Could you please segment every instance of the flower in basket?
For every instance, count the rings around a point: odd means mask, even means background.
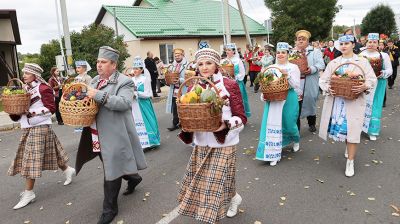
[[[223,59],[221,62],[221,66],[234,66],[232,62],[228,59]]]
[[[292,50],[289,55],[288,61],[289,59],[289,61],[298,59],[302,58],[302,56],[300,52],[301,51],[293,50]]]
[[[355,80],[363,80],[364,78],[362,74],[361,76],[361,74],[354,71],[350,71],[346,70],[344,74],[342,74],[338,71],[335,71],[335,72],[332,76],[331,78],[334,79],[345,78],[349,78]]]
[[[277,69],[272,68],[268,68],[258,74],[258,76],[259,83],[262,85],[266,85],[267,86],[269,85],[273,82],[277,80],[283,76],[283,74]]]

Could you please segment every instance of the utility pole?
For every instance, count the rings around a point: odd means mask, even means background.
[[[60,49],[63,60],[64,69],[67,71],[68,69],[65,59],[64,50],[62,42],[62,35],[61,31],[60,26],[59,11],[58,0],[55,0],[56,11],[57,19],[57,25],[59,37],[59,41]]]
[[[225,13],[224,7],[224,3],[225,2],[221,1],[221,16],[222,26],[223,42],[224,47],[227,44],[226,39],[225,30],[225,26],[224,13],[225,15],[224,11]]]
[[[66,50],[67,60],[68,68],[68,72],[70,75],[74,73],[74,71],[72,67],[73,63],[72,52],[70,37],[68,21],[66,6],[65,0],[60,0],[61,12],[63,26],[64,38]]]
[[[242,7],[241,2],[240,0],[237,0],[238,9],[241,17],[242,22],[246,37],[247,41],[250,46],[252,45],[251,42],[250,36],[247,28],[247,24],[246,24],[244,15]],[[269,42],[269,32],[268,34],[268,44]]]
[[[231,34],[230,23],[229,6],[229,2],[228,0],[224,0],[224,4],[225,18],[225,29],[226,41],[227,43],[231,43]]]
[[[113,13],[114,17],[115,29],[116,37],[118,37],[118,32],[117,19],[115,7],[113,7]]]

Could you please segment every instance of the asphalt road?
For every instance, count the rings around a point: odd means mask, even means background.
[[[239,214],[234,218],[226,218],[220,223],[227,224],[252,224],[259,220],[262,224],[292,223],[355,224],[374,224],[379,223],[396,224],[400,223],[400,218],[392,215],[393,210],[390,205],[400,206],[400,128],[400,102],[399,89],[397,85],[394,90],[388,90],[388,101],[383,113],[381,137],[373,143],[363,136],[355,164],[356,174],[353,178],[344,177],[345,159],[343,155],[346,145],[322,140],[315,134],[308,132],[305,119],[302,126],[300,151],[296,153],[290,152],[290,148],[284,150],[284,159],[275,167],[271,167],[266,163],[254,160],[254,153],[257,146],[262,112],[262,104],[259,100],[259,95],[254,93],[248,88],[249,97],[253,114],[241,135],[238,147],[237,182],[237,189],[243,198]],[[37,198],[36,202],[22,209],[15,211],[11,209],[19,201],[19,194],[24,188],[24,181],[20,176],[8,177],[6,173],[17,147],[21,130],[0,132],[0,168],[2,175],[0,187],[0,223],[5,224],[34,223],[32,224],[96,223],[102,209],[103,189],[103,174],[101,162],[97,159],[87,164],[69,187],[62,185],[64,178],[61,171],[48,171],[36,182],[35,191]],[[182,177],[192,149],[176,139],[177,131],[171,133],[165,129],[171,124],[171,115],[164,114],[165,100],[154,104],[158,119],[163,143],[158,149],[146,152],[148,168],[140,173],[144,179],[133,195],[119,197],[119,214],[113,223],[155,224],[178,205],[176,199]],[[80,135],[73,132],[71,127],[54,125],[53,127],[70,157],[70,164],[74,165]],[[174,224],[199,223],[189,218],[179,216],[170,222]]]

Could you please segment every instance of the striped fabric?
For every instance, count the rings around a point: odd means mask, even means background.
[[[8,171],[8,175],[13,176],[19,173],[25,178],[33,179],[40,178],[43,170],[56,170],[60,167],[65,166],[69,159],[68,158],[58,139],[50,125],[41,125],[33,127],[22,129],[22,134],[16,155]]]
[[[215,223],[225,217],[231,199],[236,193],[235,181],[236,161],[236,146],[232,146],[221,148],[215,148],[195,146],[192,153],[189,163],[187,167],[187,172],[184,177],[178,199],[180,203],[179,208],[179,214],[192,217],[200,221],[208,223]]]

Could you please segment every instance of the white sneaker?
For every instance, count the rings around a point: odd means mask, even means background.
[[[346,164],[345,176],[350,177],[354,176],[354,160],[351,160],[347,159]]]
[[[19,195],[21,196],[20,200],[17,205],[16,205],[12,208],[15,210],[22,208],[26,206],[30,203],[34,202],[35,197],[35,193],[31,190],[31,191],[26,190]]]
[[[236,194],[231,200],[230,206],[227,213],[227,217],[232,217],[236,216],[238,210],[238,206],[241,204],[242,200],[241,196],[237,193]]]
[[[271,161],[270,164],[270,166],[276,166],[278,161]]]
[[[377,137],[373,135],[369,135],[370,140],[372,141],[376,141],[377,139]]]
[[[293,148],[293,152],[295,152],[299,151],[300,144],[298,143],[294,143]]]
[[[347,147],[346,145],[345,153],[344,154],[345,158],[348,158],[348,152]]]
[[[69,185],[72,181],[72,176],[76,173],[75,169],[69,166],[68,166],[66,170],[63,171],[63,172],[65,175],[66,179],[64,183],[64,186]]]

